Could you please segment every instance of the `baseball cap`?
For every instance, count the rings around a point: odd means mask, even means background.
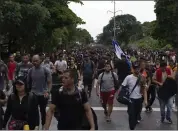
[[[140,67],[140,63],[137,61],[133,62],[132,61],[132,65],[133,69],[135,69]]]
[[[25,83],[25,79],[22,77],[18,77],[15,82],[15,84],[20,84],[24,85]]]

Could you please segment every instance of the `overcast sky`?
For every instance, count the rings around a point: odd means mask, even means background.
[[[82,25],[79,26],[82,28],[83,28],[87,29],[94,39],[95,37],[103,31],[103,27],[106,26],[113,15],[112,13],[107,13],[108,10],[114,11],[113,10],[114,5],[113,5],[112,1],[83,1],[84,5],[74,3],[70,3],[69,6],[69,8],[73,10],[73,12],[74,12],[86,22],[86,24]],[[116,10],[122,10],[123,12],[123,14],[130,14],[136,17],[138,21],[142,22],[142,23],[146,21],[152,21],[156,19],[156,16],[154,12],[154,1],[116,1]],[[120,15],[122,13],[118,11],[116,15]]]

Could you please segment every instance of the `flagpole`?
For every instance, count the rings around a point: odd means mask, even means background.
[[[115,0],[114,1],[114,35],[113,39],[115,42],[116,38],[116,26],[115,15],[116,13],[115,2],[116,4]]]
[[[108,10],[107,13],[109,12],[114,14],[114,19],[113,17],[114,21],[114,23],[113,27],[114,25],[113,30],[114,34],[113,35],[113,39],[115,42],[116,38],[116,18],[115,20],[116,16],[116,13],[120,11],[123,13],[123,11],[121,10],[117,10],[116,12],[116,4],[115,0],[113,0],[114,4],[114,11],[112,11]]]

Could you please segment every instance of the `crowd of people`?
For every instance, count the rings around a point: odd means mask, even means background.
[[[119,94],[122,88],[129,88],[131,103],[127,105],[129,118],[129,129],[134,130],[136,126],[141,120],[141,113],[143,106],[146,108],[146,112],[152,112],[152,106],[157,96],[160,105],[161,119],[162,124],[165,120],[172,124],[171,111],[172,113],[173,104],[175,104],[175,111],[178,106],[178,96],[177,92],[178,80],[177,56],[175,52],[154,52],[143,50],[139,51],[131,50],[125,50],[125,55],[123,54],[119,60],[112,50],[94,48],[86,49],[59,50],[54,53],[42,53],[34,55],[27,54],[17,55],[11,54],[7,63],[0,59],[0,129],[17,130],[22,130],[26,124],[32,130],[38,130],[40,126],[44,130],[48,130],[50,127],[52,118],[54,115],[58,122],[57,129],[60,130],[98,130],[97,117],[95,113],[88,101],[93,94],[92,93],[93,87],[96,86],[96,94],[100,99],[101,105],[104,109],[104,113],[107,123],[111,122],[111,116],[113,109],[114,96]],[[47,112],[46,109],[47,105],[49,107]],[[4,112],[3,107],[7,107]],[[167,112],[165,112],[165,107],[167,107]]]

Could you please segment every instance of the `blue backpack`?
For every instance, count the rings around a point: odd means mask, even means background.
[[[87,76],[92,75],[93,74],[93,70],[94,66],[92,62],[92,60],[90,64],[85,62],[83,62],[83,71],[84,69],[83,74],[85,74]]]

